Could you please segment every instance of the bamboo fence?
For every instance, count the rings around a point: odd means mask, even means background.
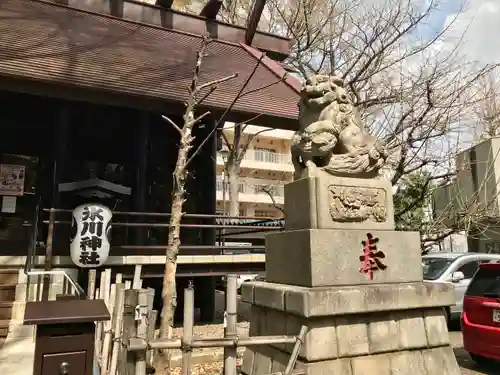
[[[225,333],[224,338],[209,338],[197,339],[193,337],[194,319],[194,291],[191,284],[184,292],[184,306],[183,335],[182,339],[167,339],[157,340],[141,333],[139,324],[134,332],[134,328],[129,328],[129,335],[123,339],[128,351],[127,360],[128,372],[120,375],[145,375],[143,362],[143,358],[150,350],[173,349],[180,349],[182,353],[182,375],[189,375],[191,368],[191,354],[193,348],[209,348],[224,347],[224,375],[234,375],[238,374],[237,365],[237,348],[274,344],[295,344],[288,363],[284,372],[272,375],[295,375],[304,374],[304,370],[294,370],[295,365],[303,342],[307,333],[307,327],[303,325],[297,336],[259,336],[244,338],[239,338],[237,334],[237,294],[236,275],[229,275],[227,279],[226,300],[226,310]]]
[[[155,351],[163,349],[171,350],[179,348],[182,352],[182,375],[189,375],[191,370],[191,354],[193,348],[224,348],[224,375],[237,375],[237,348],[242,347],[275,344],[295,344],[285,371],[273,375],[295,375],[304,374],[303,370],[293,370],[308,328],[303,326],[297,336],[261,336],[245,338],[239,338],[237,334],[237,298],[236,275],[229,275],[227,279],[225,323],[224,338],[208,338],[198,339],[193,336],[194,320],[194,290],[191,284],[184,292],[183,338],[159,340],[154,336],[158,312],[153,307],[154,290],[150,288],[142,289],[141,266],[136,266],[133,280],[123,281],[123,274],[116,274],[113,282],[111,269],[105,269],[100,274],[99,288],[96,289],[97,270],[89,270],[88,298],[104,299],[112,320],[96,323],[95,354],[99,375],[146,375],[155,373],[153,364]]]
[[[141,265],[135,267],[133,280],[123,280],[123,275],[119,273],[115,275],[113,283],[111,269],[105,269],[100,274],[99,288],[96,288],[97,270],[89,270],[88,293],[88,299],[103,299],[111,315],[110,321],[96,322],[95,347],[95,358],[100,375],[111,375],[134,374],[127,371],[127,353],[125,341],[129,337],[138,337],[150,340],[154,339],[157,312],[152,310],[153,304],[154,290],[150,288],[142,290]],[[139,361],[137,372],[143,375],[152,368],[153,358],[152,349],[142,353],[145,357]],[[139,322],[135,331],[135,321]],[[142,319],[145,313],[147,319]],[[133,331],[129,330],[134,327]]]

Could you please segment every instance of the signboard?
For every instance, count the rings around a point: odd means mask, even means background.
[[[7,164],[0,164],[0,195],[13,196],[21,196],[24,194],[25,174],[25,166],[21,165]]]
[[[70,246],[70,250],[72,261],[79,267],[86,268],[90,268],[102,266],[106,261],[109,255],[110,247],[111,222],[112,216],[111,210],[104,205],[89,203],[77,207],[73,210]]]

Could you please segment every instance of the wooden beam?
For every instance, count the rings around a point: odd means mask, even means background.
[[[223,2],[222,0],[209,0],[205,5],[201,11],[199,15],[208,19],[210,19],[215,20],[222,6]]]
[[[267,0],[255,0],[252,10],[247,21],[246,31],[245,36],[245,44],[251,45],[255,35],[260,20]]]
[[[160,6],[166,9],[171,9],[173,2],[173,0],[156,0],[156,1],[155,5]]]

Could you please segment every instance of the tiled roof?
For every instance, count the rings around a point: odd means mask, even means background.
[[[56,83],[69,89],[77,87],[131,95],[136,97],[161,99],[168,103],[183,101],[187,98],[187,92],[201,40],[201,36],[169,30],[155,25],[148,25],[34,0],[1,0],[0,5],[0,76]],[[258,62],[258,53],[252,53],[252,49],[241,45],[214,40],[208,47],[208,54],[203,63],[200,84],[236,73],[240,74],[237,78],[222,84],[204,102],[205,107],[222,110],[228,107]],[[285,82],[280,82],[261,91],[249,94],[239,99],[233,109],[235,113],[246,115],[263,114],[271,117],[288,119],[293,129],[298,113],[297,104],[298,98],[297,83],[290,79]],[[263,64],[258,68],[247,89],[251,90],[278,80],[278,74],[285,70],[266,58]]]

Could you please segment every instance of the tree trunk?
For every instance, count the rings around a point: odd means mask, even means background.
[[[180,226],[183,213],[182,210],[185,199],[185,187],[187,175],[187,162],[189,152],[193,138],[191,135],[191,129],[185,127],[182,132],[176,165],[173,175],[172,201],[171,214],[169,225],[168,240],[168,244],[166,252],[166,260],[162,292],[163,304],[161,316],[160,338],[168,338],[171,326],[173,327],[175,310],[177,306],[176,283],[176,279],[177,257],[181,241],[180,238]]]
[[[229,188],[229,203],[228,216],[235,217],[239,217],[239,169],[240,171],[239,165],[235,159],[230,158],[227,163],[227,176]]]

